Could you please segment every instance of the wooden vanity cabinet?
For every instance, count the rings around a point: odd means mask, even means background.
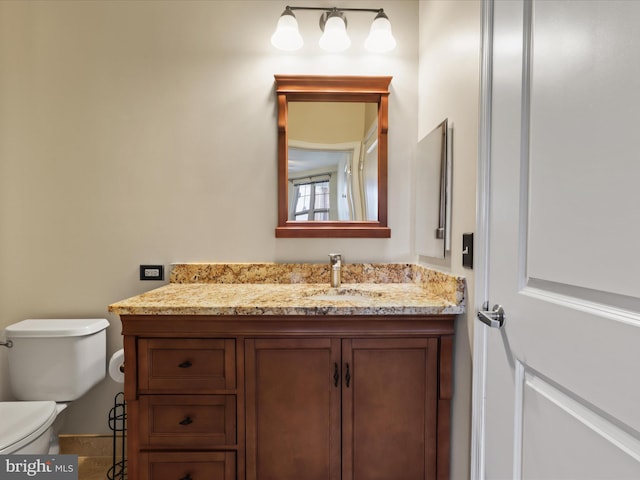
[[[286,480],[356,479],[391,479],[416,480],[436,477],[436,447],[438,376],[438,338],[371,339],[329,338],[325,339],[250,339],[246,343],[247,477]]]
[[[452,349],[454,316],[339,317],[319,316],[295,317],[247,316],[122,316],[125,343],[125,394],[128,405],[128,470],[130,479],[216,480],[221,479],[261,480],[448,479]]]

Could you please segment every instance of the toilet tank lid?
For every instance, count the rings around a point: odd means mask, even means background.
[[[95,319],[27,319],[6,327],[6,333],[8,338],[45,337],[63,337],[84,336],[93,334],[105,329],[109,326],[109,322],[103,318]]]

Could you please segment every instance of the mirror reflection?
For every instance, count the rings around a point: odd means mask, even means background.
[[[376,221],[378,216],[378,104],[359,102],[288,102],[288,161],[287,166],[288,188],[288,220],[293,221]]]

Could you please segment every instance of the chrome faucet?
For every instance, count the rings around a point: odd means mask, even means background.
[[[341,265],[342,261],[341,254],[333,253],[329,254],[330,262],[330,281],[331,287],[335,288],[340,287],[341,283]]]

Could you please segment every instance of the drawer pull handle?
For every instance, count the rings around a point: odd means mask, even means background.
[[[333,373],[334,385],[336,387],[338,387],[339,383],[339,379],[340,379],[338,363],[334,363],[334,375]]]
[[[179,480],[192,480],[192,476],[191,478],[190,474],[188,474],[186,475]]]
[[[184,419],[179,422],[179,424],[184,425],[186,425],[185,426],[190,424],[194,422],[193,421],[189,416],[186,416]]]
[[[349,388],[351,377],[349,363],[346,363],[346,373],[345,377],[346,383],[346,387]]]
[[[186,360],[178,365],[179,368],[188,368],[192,366],[192,362],[188,360]]]

